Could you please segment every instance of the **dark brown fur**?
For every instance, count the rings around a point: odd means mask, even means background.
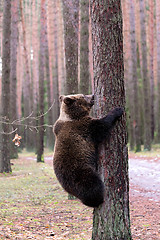
[[[90,110],[93,104],[93,98],[77,94],[79,95],[65,96],[61,97],[62,104],[61,105],[61,112],[60,117],[55,124],[54,131],[56,138],[54,154],[54,167],[55,173],[60,183],[65,190],[69,193],[75,196],[81,200],[85,205],[92,207],[96,207],[103,203],[104,199],[104,185],[101,179],[96,170],[97,160],[96,154],[98,145],[107,135],[109,131],[113,126],[117,119],[121,116],[123,112],[122,108],[116,108],[105,117],[100,119],[95,119],[89,116]]]

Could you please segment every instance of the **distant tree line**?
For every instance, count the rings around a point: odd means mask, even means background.
[[[125,80],[128,117],[128,125],[129,145],[131,150],[137,151],[141,151],[142,144],[144,146],[144,150],[151,150],[152,143],[160,143],[160,123],[159,119],[160,109],[160,60],[160,8],[160,2],[157,0],[153,1],[139,0],[131,0],[133,1],[122,0],[124,28],[123,30],[124,40],[124,50],[125,72]]]

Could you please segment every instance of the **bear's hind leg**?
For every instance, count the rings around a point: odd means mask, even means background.
[[[86,180],[87,181],[82,181],[80,185],[81,185],[79,189],[79,194],[78,198],[82,201],[82,203],[90,207],[97,207],[104,202],[104,185],[102,181],[98,175],[98,174],[94,172],[90,173],[87,172],[85,176]]]

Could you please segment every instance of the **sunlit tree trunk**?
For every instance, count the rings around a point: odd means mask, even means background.
[[[89,93],[89,53],[89,1],[87,0],[80,0],[80,76],[79,91],[80,93],[87,94]]]
[[[65,49],[65,56],[66,76],[66,80],[65,93],[68,94],[74,94],[78,92],[78,24],[79,20],[78,16],[79,10],[79,0],[71,0],[73,1],[62,0],[63,4],[63,11],[64,29]]]
[[[143,88],[143,95],[144,101],[143,99],[144,109],[144,149],[147,150],[151,150],[151,116],[150,111],[151,113],[150,104],[150,88],[148,71],[147,60],[147,53],[146,34],[146,29],[145,10],[145,1],[143,0],[139,0],[140,14],[140,18],[141,36],[141,41],[142,59],[142,70]]]
[[[43,157],[44,149],[44,126],[43,128],[44,122],[44,81],[45,73],[44,75],[45,69],[45,50],[47,34],[47,25],[46,6],[46,0],[41,0],[41,21],[40,40],[40,45],[39,64],[39,109],[38,113],[39,117],[38,124],[40,126],[39,128],[37,142],[37,162],[43,162],[44,160],[44,155]]]
[[[3,40],[2,61],[2,102],[1,100],[2,108],[2,115],[3,119],[6,123],[10,121],[10,48],[11,28],[11,1],[9,0],[4,0],[3,11]],[[11,139],[10,135],[6,134],[10,132],[10,126],[7,124],[2,124],[2,133],[1,131],[2,136],[1,151],[0,168],[0,172],[11,172],[10,155],[10,145],[12,140]]]
[[[107,0],[103,1],[91,0],[92,33],[93,39],[94,77],[95,99],[95,112],[97,117],[103,117],[107,112],[115,107],[120,106],[125,107],[124,75],[123,62],[123,48],[122,25],[122,17],[120,0]],[[129,212],[129,193],[128,170],[128,156],[126,126],[126,118],[124,115],[114,128],[111,135],[110,140],[102,144],[99,148],[99,160],[98,169],[104,182],[105,188],[105,202],[100,206],[94,210],[92,239],[97,240],[110,240],[131,239]]]

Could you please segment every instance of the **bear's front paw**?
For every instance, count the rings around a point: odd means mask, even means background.
[[[113,111],[113,115],[114,113],[116,118],[120,118],[123,114],[124,113],[124,109],[121,107],[116,107]]]

